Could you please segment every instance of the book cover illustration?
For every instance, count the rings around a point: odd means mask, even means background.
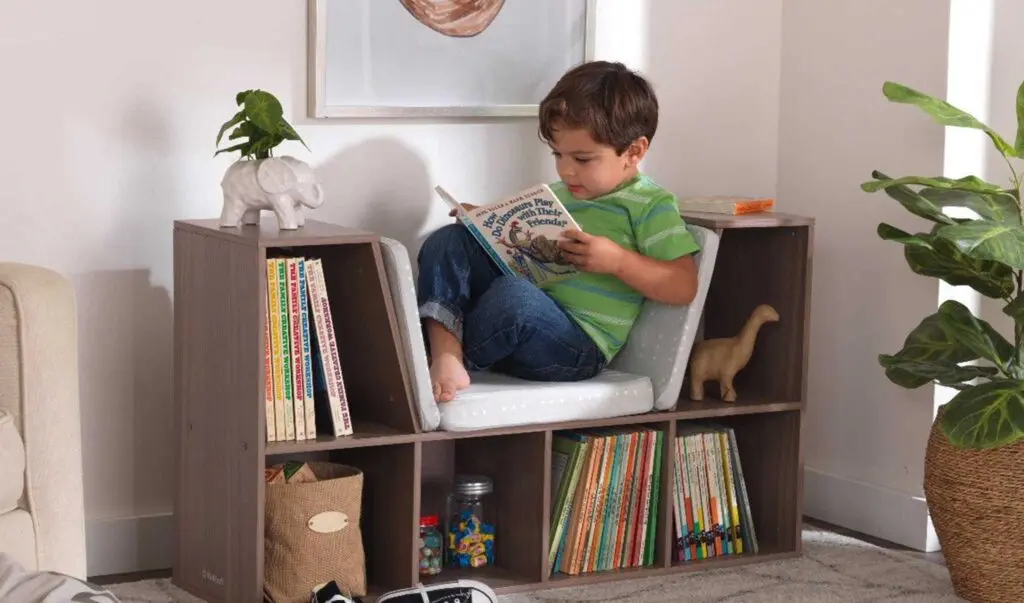
[[[581,230],[570,214],[547,185],[542,184],[530,188],[498,202],[467,211],[446,191],[440,185],[435,189],[505,274],[522,277],[537,285],[569,278],[577,274],[578,270],[571,264],[557,245],[563,231],[570,229]]]

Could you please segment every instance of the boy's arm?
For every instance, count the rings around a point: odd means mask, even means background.
[[[696,266],[691,253],[672,260],[664,260],[651,257],[623,248],[607,238],[573,230],[564,232],[566,240],[560,243],[568,259],[582,271],[612,274],[645,297],[663,303],[674,305],[684,305],[690,303],[695,296],[697,284]]]
[[[673,305],[683,305],[691,303],[696,295],[697,283],[697,271],[693,256],[685,255],[674,260],[662,260],[649,257],[620,247],[622,255],[618,271],[613,274],[645,297],[663,303]]]

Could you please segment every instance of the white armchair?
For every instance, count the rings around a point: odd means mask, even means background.
[[[32,265],[0,262],[0,552],[9,554],[28,570],[56,571],[81,579],[86,578],[86,557],[77,350],[75,295],[69,281],[54,271]]]

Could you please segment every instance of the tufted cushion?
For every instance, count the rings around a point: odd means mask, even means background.
[[[24,443],[17,429],[13,414],[4,409],[0,408],[0,464],[0,513],[5,513],[16,508],[24,493],[25,457]]]
[[[609,364],[609,368],[629,373],[648,375],[652,380],[654,396],[654,407],[659,410],[667,410],[675,407],[678,399],[691,349],[696,338],[702,312],[713,271],[720,238],[717,233],[698,226],[688,225],[688,229],[695,238],[701,249],[695,256],[698,273],[698,286],[694,300],[686,306],[671,306],[649,300],[645,301],[643,309],[631,330],[627,342]]]
[[[395,240],[381,237],[381,247],[390,291],[394,301],[407,365],[412,371],[412,387],[423,431],[432,431],[437,429],[440,422],[440,413],[436,403],[434,402],[427,359],[416,299],[414,277],[408,253],[404,245]]]
[[[441,404],[441,428],[447,431],[468,431],[514,425],[554,423],[588,419],[596,419],[646,413],[652,410],[653,395],[651,382],[646,376],[630,374],[606,369],[598,376],[588,380],[574,383],[554,383],[526,381],[491,372],[472,372],[472,385],[450,402]]]

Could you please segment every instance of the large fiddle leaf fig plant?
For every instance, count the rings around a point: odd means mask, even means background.
[[[954,300],[946,301],[907,335],[901,350],[878,357],[888,379],[909,390],[932,382],[960,390],[944,407],[939,427],[953,445],[964,448],[993,448],[1024,439],[1024,230],[1021,201],[1021,175],[1014,167],[1015,160],[1024,159],[1024,83],[1018,90],[1016,101],[1017,130],[1013,145],[969,113],[901,84],[886,81],[882,92],[889,101],[917,106],[940,124],[982,130],[1009,166],[1010,184],[1002,187],[972,175],[958,179],[917,176],[891,177],[876,170],[862,188],[866,192],[883,191],[914,215],[926,220],[924,231],[911,234],[883,222],[876,228],[880,238],[902,245],[905,260],[914,273],[943,280],[951,285],[966,286],[989,298],[1002,301],[1002,311],[1014,320],[1013,342],[1009,340],[965,306]]]

